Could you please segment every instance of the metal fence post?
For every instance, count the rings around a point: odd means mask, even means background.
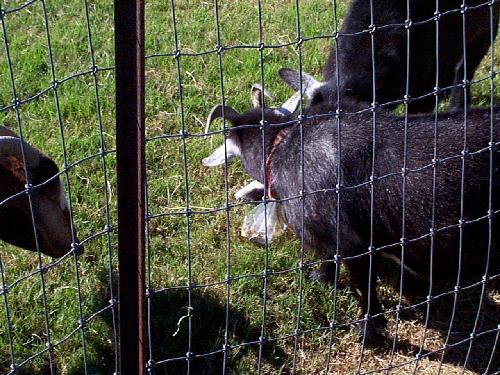
[[[144,0],[114,0],[115,20],[116,99],[116,131],[118,222],[119,295],[120,365],[120,374],[140,375],[144,373],[145,365],[144,355],[146,343],[144,325],[145,288],[144,267],[145,241],[144,233],[145,225],[144,215],[145,209],[144,195],[145,191],[144,120]]]

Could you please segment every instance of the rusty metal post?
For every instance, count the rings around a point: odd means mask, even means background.
[[[120,375],[143,375],[145,368],[145,327],[144,323],[145,291],[144,263],[145,255],[145,193],[144,118],[144,0],[114,0],[115,23],[116,99],[116,141],[117,175],[118,223],[119,296]]]

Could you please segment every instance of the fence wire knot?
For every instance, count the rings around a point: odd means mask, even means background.
[[[18,109],[19,108],[21,104],[21,100],[17,97],[12,100],[12,105],[14,109]]]

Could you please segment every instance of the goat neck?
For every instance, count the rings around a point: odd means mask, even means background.
[[[277,199],[272,188],[272,176],[270,166],[273,155],[277,147],[283,140],[286,136],[288,134],[289,128],[282,128],[276,135],[273,140],[270,151],[266,158],[265,165],[265,176],[267,189],[267,193],[268,197],[272,199]]]

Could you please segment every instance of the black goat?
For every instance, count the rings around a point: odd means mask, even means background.
[[[248,112],[246,116],[252,121],[256,121],[257,117],[262,114],[262,107],[266,112],[268,118],[272,117],[277,122],[282,122],[293,121],[293,114],[300,102],[301,98],[299,93],[300,85],[296,80],[298,76],[294,71],[286,69],[281,69],[280,74],[285,82],[292,80],[297,92],[280,106],[275,108],[266,107],[264,98],[275,99],[259,84],[253,84],[250,93],[251,101],[254,109]],[[204,166],[213,166],[222,164],[227,160],[240,156],[239,150],[230,140],[225,144],[217,148],[209,158],[204,159]],[[264,185],[255,180],[238,190],[235,194],[235,198],[248,201],[256,201],[261,199],[264,194]],[[303,73],[303,77],[302,92],[310,99],[315,91],[323,86],[307,73]],[[214,118],[221,117],[225,117],[229,119],[238,117],[238,114],[229,108],[227,113],[222,113],[222,107],[216,106],[209,115],[205,130],[205,135],[209,130],[210,124]]]
[[[429,276],[432,254],[433,276],[447,280],[456,280],[461,263],[460,278],[484,276],[489,251],[489,273],[498,272],[500,220],[500,108],[470,110],[439,114],[436,123],[434,115],[409,116],[406,126],[404,119],[382,111],[376,112],[376,132],[373,138],[373,113],[359,110],[365,105],[343,99],[341,103],[340,123],[333,114],[309,117],[315,114],[331,113],[334,107],[325,108],[325,103],[309,107],[302,126],[277,127],[265,126],[264,133],[257,127],[242,126],[259,124],[262,119],[262,109],[253,110],[241,115],[228,106],[224,108],[225,118],[233,124],[225,143],[241,157],[244,168],[253,179],[267,184],[271,198],[282,199],[281,208],[287,223],[297,235],[303,235],[305,245],[314,250],[324,259],[333,259],[336,254],[347,268],[363,314],[376,315],[367,321],[366,340],[377,340],[386,321],[374,290],[381,256],[395,260],[411,275]],[[278,125],[297,118],[280,116],[274,110],[264,109],[266,123]],[[222,107],[218,106],[210,113],[209,122],[222,115]],[[217,164],[212,156],[203,160],[205,165],[214,166],[225,162],[219,159]],[[489,215],[491,219],[491,245],[489,248]],[[466,131],[466,152],[462,153]],[[489,132],[493,123],[493,142]],[[265,146],[265,160],[262,151],[262,142]],[[302,184],[302,162],[304,167]]]
[[[323,95],[315,101],[330,100],[330,93],[337,91],[337,68],[339,77],[338,87],[341,93],[369,103],[373,102],[372,31],[374,40],[374,56],[376,99],[377,103],[389,103],[397,100],[402,101],[406,92],[407,71],[407,52],[409,60],[408,92],[411,99],[408,109],[410,113],[431,111],[436,103],[433,93],[436,83],[436,69],[438,69],[438,86],[443,89],[440,98],[451,95],[450,107],[456,109],[464,107],[464,91],[461,85],[464,78],[464,68],[468,69],[465,76],[468,82],[472,79],[475,71],[497,33],[500,7],[500,1],[472,0],[464,0],[465,8],[462,8],[462,0],[439,0],[438,45],[436,47],[436,2],[428,0],[409,0],[410,9],[407,13],[407,0],[373,0],[373,22],[375,29],[369,29],[372,22],[369,0],[353,0],[342,25],[337,47],[333,46],[324,69],[323,79],[329,85],[319,93]],[[465,50],[466,60],[464,60],[462,9],[465,15]],[[409,25],[409,50],[407,31]],[[470,98],[468,85],[466,97]],[[405,23],[409,16],[411,24]],[[490,2],[492,18],[490,23]]]

